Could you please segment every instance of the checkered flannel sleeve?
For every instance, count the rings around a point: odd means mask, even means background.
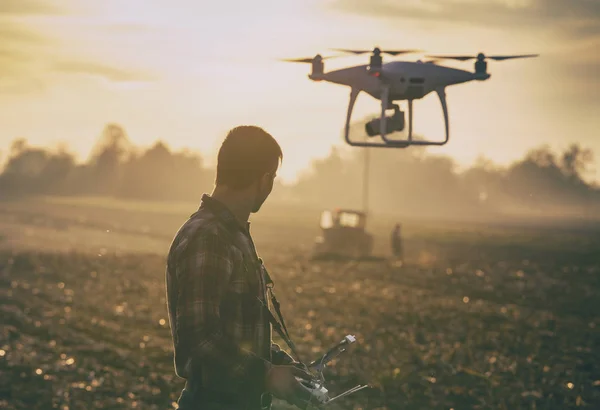
[[[233,383],[244,383],[253,376],[253,370],[267,366],[267,362],[253,353],[240,347],[234,340],[224,334],[220,311],[220,303],[226,292],[233,270],[233,256],[229,245],[215,234],[204,234],[198,237],[187,257],[181,261],[184,265],[180,271],[182,276],[179,280],[182,285],[178,299],[177,314],[179,333],[185,336],[186,344],[191,347],[191,361],[209,365]],[[247,327],[249,323],[234,323],[233,327]]]

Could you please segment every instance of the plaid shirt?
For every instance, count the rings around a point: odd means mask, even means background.
[[[169,252],[166,275],[168,310],[175,352],[174,359],[176,375],[188,380],[192,377],[200,382],[202,388],[234,395],[264,392],[264,378],[267,361],[277,364],[289,363],[294,360],[271,340],[272,330],[259,299],[269,306],[264,268],[257,254],[249,230],[249,223],[244,229],[224,205],[205,194],[200,207],[179,230],[174,239]]]

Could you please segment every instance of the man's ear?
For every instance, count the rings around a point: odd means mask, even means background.
[[[269,183],[271,178],[272,178],[272,174],[270,173],[264,173],[260,179],[260,182],[261,186],[270,184]]]
[[[251,189],[254,190],[258,189],[262,189],[266,182],[266,179],[264,174],[262,175],[256,179],[251,186]]]

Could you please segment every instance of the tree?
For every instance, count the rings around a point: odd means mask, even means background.
[[[97,194],[106,195],[111,195],[115,194],[118,188],[122,174],[121,165],[128,159],[132,152],[132,145],[129,140],[124,129],[120,126],[116,124],[108,124],[104,129],[102,134],[92,151],[89,170],[91,181],[93,188],[90,186]]]
[[[563,171],[567,177],[578,180],[582,180],[582,177],[589,172],[589,168],[594,160],[593,152],[589,149],[585,149],[577,144],[572,144],[562,155],[560,164]]]

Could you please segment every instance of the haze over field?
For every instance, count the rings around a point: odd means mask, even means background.
[[[565,220],[597,218],[600,213],[600,187],[586,181],[594,164],[593,151],[575,144],[560,152],[555,152],[544,146],[538,147],[508,166],[501,167],[482,157],[474,166],[461,170],[449,156],[427,154],[423,149],[395,150],[369,150],[367,210],[396,217],[440,218],[448,220],[480,219],[498,221],[503,217],[552,218]],[[124,129],[117,124],[107,124],[88,159],[80,164],[67,149],[47,149],[30,145],[26,140],[16,140],[12,143],[6,166],[0,176],[0,190],[3,198],[41,195],[98,196],[134,200],[153,200],[175,202],[197,202],[203,192],[212,192],[215,172],[204,154],[186,150],[173,150],[165,140],[143,147],[134,145]],[[313,209],[343,207],[362,208],[365,168],[365,150],[333,149],[326,158],[313,161],[294,183],[278,182],[272,195],[274,203],[299,206]],[[361,131],[361,123],[357,123],[352,130]],[[283,164],[287,163],[289,155],[284,155]]]

